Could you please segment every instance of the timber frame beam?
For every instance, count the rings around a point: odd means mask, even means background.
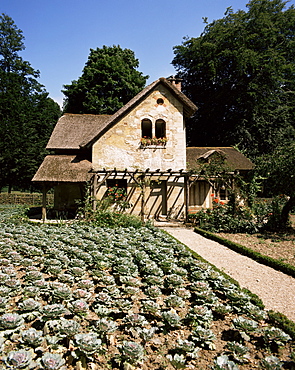
[[[131,178],[141,189],[141,217],[144,221],[145,194],[146,182],[146,178],[157,177],[164,177],[169,178],[173,177],[184,178],[184,198],[185,220],[186,222],[188,220],[189,198],[189,190],[192,185],[197,181],[204,178],[213,188],[216,179],[220,178],[219,176],[215,176],[210,179],[206,179],[200,174],[196,173],[192,171],[186,171],[183,169],[176,171],[171,169],[165,170],[155,169],[157,170],[151,170],[148,168],[144,170],[140,170],[136,169],[133,171],[127,169],[121,170],[116,169],[118,168],[110,169],[105,169],[100,170],[93,170],[90,172],[92,175],[91,181],[93,198],[97,195],[100,186],[104,184],[106,180],[112,176],[118,177],[124,179],[126,176]],[[96,201],[94,201],[93,206],[94,210],[96,207]],[[230,172],[229,175],[233,175],[235,173]]]
[[[112,176],[123,178],[127,176],[131,178],[141,190],[141,218],[144,222],[145,193],[146,183],[145,179],[153,177],[175,177],[184,178],[184,183],[185,215],[185,219],[187,222],[188,214],[188,192],[189,188],[187,184],[189,183],[189,177],[191,176],[191,172],[184,171],[184,169],[177,171],[171,169],[165,170],[155,169],[157,170],[151,170],[148,168],[143,171],[137,169],[133,171],[127,170],[117,170],[117,168],[112,169],[92,170],[91,173],[93,174],[91,182],[92,188],[92,192],[94,199],[100,187],[100,186],[104,184],[107,179]],[[93,202],[93,208],[96,209],[96,201]]]

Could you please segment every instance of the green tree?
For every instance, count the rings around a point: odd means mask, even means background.
[[[123,49],[119,46],[113,46],[111,47],[103,46],[103,48],[91,49],[87,62],[83,70],[82,75],[77,81],[72,81],[71,85],[64,85],[63,93],[66,97],[65,101],[64,112],[81,114],[85,113],[96,114],[112,114],[124,105],[139,92],[142,90],[148,77],[144,75],[136,69],[139,65],[138,59],[135,58],[134,52],[129,49]]]
[[[286,2],[279,0],[251,0],[247,5],[248,11],[240,10],[234,13],[232,9],[228,8],[223,18],[206,24],[203,32],[198,38],[187,38],[181,45],[174,47],[175,56],[172,62],[183,81],[183,90],[199,108],[188,129],[188,142],[192,145],[207,146],[236,145],[252,158],[263,153],[267,153],[283,142],[295,140],[294,119],[295,96],[294,92],[295,74],[295,10],[293,6],[286,10]]]
[[[45,152],[45,147],[55,123],[60,114],[60,109],[57,103],[50,99],[44,88],[37,80],[39,73],[32,68],[29,62],[25,61],[19,56],[19,52],[24,50],[23,36],[22,31],[18,29],[13,20],[6,14],[0,15],[0,189],[4,186],[8,186],[10,191],[13,186],[28,189],[32,177],[43,159]]]
[[[258,158],[256,172],[265,177],[266,181],[265,186],[271,196],[285,195],[289,198],[284,205],[281,212],[281,224],[283,227],[287,226],[290,212],[295,206],[295,144],[294,142],[287,145],[281,146],[277,148],[270,154]]]

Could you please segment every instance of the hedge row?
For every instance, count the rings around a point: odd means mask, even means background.
[[[34,193],[30,194],[28,193],[23,194],[5,193],[0,193],[0,204],[4,204],[23,205],[38,206],[42,205],[42,194]],[[52,205],[53,203],[53,194],[47,194],[47,205]]]
[[[216,241],[221,244],[229,248],[258,262],[267,266],[274,268],[274,269],[282,272],[295,278],[295,267],[291,265],[284,263],[280,261],[267,256],[263,255],[237,243],[230,241],[210,232],[199,228],[195,228],[194,231],[207,238]]]

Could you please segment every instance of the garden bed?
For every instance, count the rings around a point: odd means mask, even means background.
[[[258,298],[239,287],[212,266],[196,258],[186,247],[156,228],[101,228],[75,223],[68,225],[34,225],[19,221],[10,221],[7,208],[0,227],[0,368],[29,369],[29,363],[37,369],[112,369],[171,370],[177,368],[219,369],[223,368],[251,370],[261,368],[270,369],[281,368],[268,363],[273,362],[290,369],[294,366],[295,327],[287,321],[283,332],[264,311]],[[221,367],[222,362],[230,361],[227,367]]]
[[[242,245],[254,251],[282,262],[286,263],[295,267],[295,233],[272,233],[264,232],[266,233],[252,234],[254,235],[238,233],[237,234],[223,233],[215,234],[223,238]]]
[[[295,267],[295,232],[294,228],[295,224],[295,216],[292,214],[291,219],[293,228],[288,229],[290,230],[279,232],[266,232],[254,234],[238,233],[234,234],[228,233],[216,233],[216,235],[223,238],[247,247],[247,248],[264,255],[293,266]]]

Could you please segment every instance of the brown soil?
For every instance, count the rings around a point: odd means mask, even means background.
[[[278,232],[266,232],[254,234],[247,234],[239,233],[235,234],[225,233],[218,233],[218,236],[231,241],[235,242],[255,251],[267,256],[278,260],[291,265],[295,266],[295,217],[293,214],[291,217],[292,227],[286,231]]]

